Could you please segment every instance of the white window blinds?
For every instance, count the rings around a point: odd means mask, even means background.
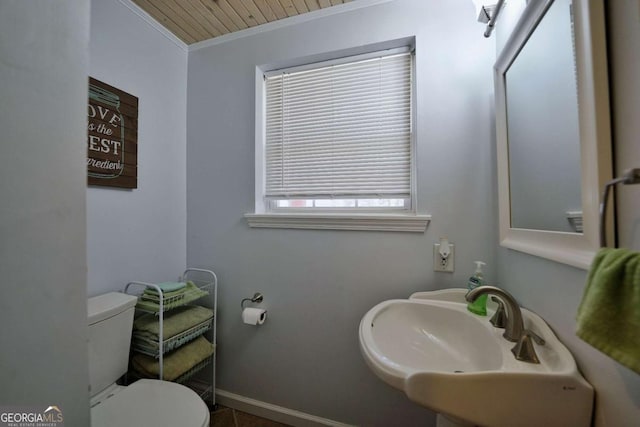
[[[265,197],[270,198],[359,197],[410,197],[412,153],[411,134],[412,54],[407,52],[393,55],[327,66],[295,72],[284,72],[266,77],[266,174]]]

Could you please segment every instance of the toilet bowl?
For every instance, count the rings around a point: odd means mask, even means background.
[[[165,381],[146,379],[140,380],[126,387],[117,385],[116,382],[127,370],[134,311],[137,298],[133,296],[116,292],[89,298],[88,304],[89,336],[89,363],[91,399],[91,427],[204,427],[209,425],[210,415],[206,404],[194,391],[180,384]]]
[[[179,384],[164,381],[142,379],[127,387],[121,387],[109,397],[91,408],[91,427],[155,427],[159,426],[202,427],[209,426],[209,413],[206,405],[195,392],[188,388]]]

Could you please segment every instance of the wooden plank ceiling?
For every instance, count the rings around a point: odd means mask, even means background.
[[[211,38],[285,18],[349,2],[353,0],[132,0],[140,7],[180,39],[187,44],[191,44]]]

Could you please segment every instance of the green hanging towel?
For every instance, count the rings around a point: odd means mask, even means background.
[[[596,254],[590,269],[582,301],[578,309],[577,318],[577,335],[586,342],[636,372],[640,374],[640,254],[626,249],[617,249],[603,248]]]

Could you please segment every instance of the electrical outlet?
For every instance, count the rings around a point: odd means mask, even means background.
[[[433,270],[437,272],[454,272],[454,259],[455,251],[454,244],[448,243],[449,252],[447,257],[443,257],[440,250],[441,246],[441,243],[434,243],[433,260]]]

